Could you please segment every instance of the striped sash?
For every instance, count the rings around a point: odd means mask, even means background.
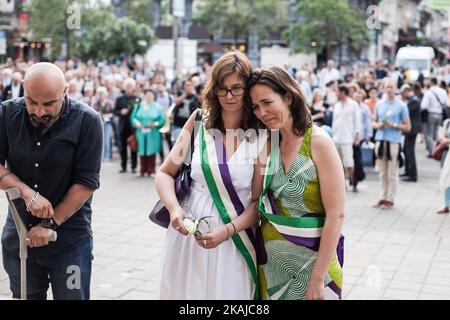
[[[315,251],[319,250],[320,239],[325,221],[324,215],[308,214],[300,218],[284,216],[279,214],[274,200],[272,196],[268,191],[274,172],[274,160],[276,148],[271,151],[266,168],[264,178],[263,191],[259,199],[259,210],[264,216],[277,230],[284,237],[295,244],[303,246]]]
[[[199,132],[200,136],[201,167],[214,203],[225,225],[243,213],[245,209],[233,185],[227,162],[225,147],[221,136],[215,138],[204,129],[203,123],[201,123]],[[251,272],[254,283],[253,294],[254,299],[258,299],[257,280],[256,243],[256,239],[251,227],[232,236],[232,240],[242,255],[248,266]]]

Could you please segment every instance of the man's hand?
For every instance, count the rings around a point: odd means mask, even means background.
[[[33,203],[30,209],[30,213],[34,216],[38,217],[39,218],[50,218],[54,215],[54,211],[52,205],[47,199],[40,195],[39,195]],[[31,195],[24,198],[25,202],[25,203],[28,207],[28,204],[31,200],[34,194]]]
[[[373,124],[374,128],[377,129],[382,129],[386,126],[385,125],[384,123],[379,121],[375,121]]]
[[[130,111],[126,108],[123,109],[122,108],[120,112],[122,116],[126,116],[129,112]]]
[[[388,120],[386,122],[386,127],[394,129],[398,130],[396,129],[398,129],[396,124]]]
[[[50,229],[45,228],[40,225],[37,225],[32,228],[29,231],[27,235],[27,243],[30,248],[33,248],[40,247],[48,245],[50,236],[51,236],[54,231]]]
[[[442,143],[447,146],[450,146],[450,138],[444,138],[441,140],[441,144]]]

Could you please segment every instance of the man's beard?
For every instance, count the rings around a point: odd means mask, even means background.
[[[59,115],[55,117],[50,117],[52,116],[47,115],[40,117],[39,117],[35,114],[30,114],[29,117],[31,122],[33,126],[42,132],[46,132],[49,128],[55,124],[59,117]]]

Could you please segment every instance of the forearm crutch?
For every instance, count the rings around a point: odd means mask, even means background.
[[[21,293],[21,299],[26,301],[27,297],[27,276],[26,269],[27,253],[27,249],[28,249],[26,240],[28,232],[28,230],[25,224],[22,220],[20,216],[19,212],[15,204],[15,202],[20,200],[21,194],[19,188],[11,188],[6,191],[6,194],[10,208],[18,234],[20,246],[20,251],[19,255],[20,259],[20,271]],[[48,241],[56,241],[57,237],[57,233],[54,231],[50,237]]]

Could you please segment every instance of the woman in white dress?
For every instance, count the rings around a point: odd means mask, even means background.
[[[246,85],[252,71],[251,65],[246,56],[239,52],[231,52],[222,56],[214,65],[210,79],[206,85],[203,93],[204,99],[201,123],[195,125],[200,130],[194,130],[195,113],[191,116],[165,162],[163,163],[156,176],[156,186],[158,194],[170,213],[170,224],[168,228],[161,258],[161,264],[157,282],[156,299],[257,299],[256,251],[255,236],[253,227],[257,221],[256,203],[262,188],[262,171],[259,167],[258,155],[261,148],[265,146],[265,138],[249,139],[242,135],[235,135],[236,130],[243,132],[258,123],[251,109]],[[182,165],[181,161],[188,156],[191,134],[196,134],[191,169],[192,184],[190,194],[179,204],[174,189],[174,178]],[[186,216],[194,220],[206,217],[211,226],[211,230],[196,237],[189,234],[183,223]]]

